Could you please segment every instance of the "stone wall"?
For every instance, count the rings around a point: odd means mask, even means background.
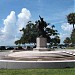
[[[56,61],[21,61],[7,60],[0,60],[0,69],[28,69],[41,68],[75,68],[75,60],[70,60]]]

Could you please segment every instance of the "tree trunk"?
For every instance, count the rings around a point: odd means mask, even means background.
[[[74,28],[74,23],[73,25],[73,30]]]

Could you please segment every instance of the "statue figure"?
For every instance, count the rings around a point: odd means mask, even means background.
[[[41,37],[45,37],[46,35],[46,31],[45,33],[44,29],[47,25],[45,21],[43,20],[44,19],[39,16],[40,17],[40,21],[39,19],[37,25],[37,30],[40,38]]]

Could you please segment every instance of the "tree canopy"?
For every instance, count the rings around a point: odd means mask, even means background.
[[[64,43],[69,45],[71,42],[71,38],[67,37],[66,38],[64,41]]]
[[[74,28],[70,36],[71,37],[66,37],[66,39],[64,41],[65,44],[71,44],[69,43],[75,44],[75,30]]]
[[[56,37],[52,38],[52,44],[57,45],[60,43],[60,37],[58,36],[54,36]]]
[[[75,30],[74,28],[71,34],[71,38],[72,44],[75,44]]]
[[[75,18],[75,13],[71,13],[67,16],[67,20],[69,24],[73,24],[73,28],[74,30]]]
[[[32,23],[30,20],[27,24],[26,27],[21,29],[20,31],[23,33],[20,39],[16,41],[15,42],[16,46],[18,44],[33,43],[36,43],[36,38],[41,36],[47,38],[47,42],[49,43],[54,41],[51,41],[54,39],[49,36],[57,36],[58,35],[58,31],[53,28],[56,26],[52,25],[50,26],[52,27],[48,27],[49,23],[47,23],[47,22],[43,20],[44,19],[40,17],[40,19],[36,21],[34,22],[36,23]],[[53,37],[56,39],[59,39],[55,37]],[[60,41],[55,41],[58,42]]]
[[[67,16],[67,20],[69,24],[73,24],[73,29],[71,34],[70,37],[66,37],[66,39],[64,41],[65,45],[66,43],[70,43],[75,44],[75,30],[74,26],[75,22],[75,13],[71,13]]]

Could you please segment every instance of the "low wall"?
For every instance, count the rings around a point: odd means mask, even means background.
[[[21,61],[7,60],[0,60],[0,69],[26,69],[39,68],[75,68],[75,60],[70,60],[56,61]]]

